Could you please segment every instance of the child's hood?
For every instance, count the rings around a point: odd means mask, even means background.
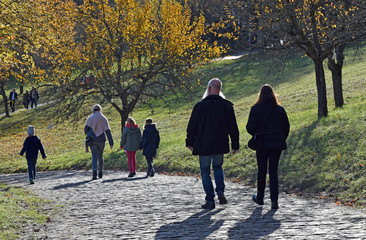
[[[153,132],[157,131],[156,126],[155,124],[151,124],[149,125],[145,125],[145,131],[149,132]]]
[[[133,134],[141,134],[140,129],[139,128],[131,127],[126,127],[126,131]]]
[[[39,136],[34,135],[32,136],[28,136],[26,140],[31,143],[37,143],[41,140],[37,137]]]

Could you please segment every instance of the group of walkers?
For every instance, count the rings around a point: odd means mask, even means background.
[[[37,103],[39,99],[39,95],[37,89],[34,87],[33,86],[31,91],[27,90],[24,92],[23,97],[23,104],[24,108],[28,109],[29,107],[29,103],[31,106],[32,107],[30,108],[37,107]],[[18,93],[17,95],[16,89],[13,89],[11,93],[10,91],[9,97],[9,101],[12,112],[15,112],[15,108],[16,102],[18,98]]]
[[[224,193],[225,188],[223,168],[222,169],[224,154],[230,153],[229,136],[231,141],[231,150],[234,155],[239,149],[239,132],[232,103],[226,99],[222,92],[222,83],[219,79],[215,78],[209,81],[206,91],[201,101],[194,106],[188,125],[187,130],[186,146],[191,150],[193,155],[199,155],[199,160],[203,187],[206,194],[205,198],[206,202],[201,207],[205,209],[215,209],[215,204],[214,197],[216,192],[220,204],[226,204],[227,200]],[[257,101],[251,109],[246,127],[249,134],[254,135],[261,133],[263,137],[262,147],[256,150],[256,155],[258,168],[257,187],[257,194],[253,194],[252,200],[259,205],[264,205],[264,194],[266,181],[267,167],[269,165],[270,189],[270,197],[272,204],[272,209],[278,209],[278,176],[277,171],[281,152],[287,148],[286,144],[286,140],[289,134],[290,124],[284,108],[280,106],[277,97],[270,85],[264,84],[260,90]],[[210,174],[211,172],[211,165],[212,165],[216,187],[215,192]]]
[[[206,91],[201,100],[194,107],[189,120],[187,128],[186,146],[191,150],[193,155],[198,155],[203,187],[206,194],[205,202],[201,207],[205,209],[215,209],[215,191],[220,204],[227,204],[225,193],[224,173],[222,167],[225,155],[231,151],[234,155],[239,149],[239,131],[236,120],[233,104],[225,98],[222,92],[222,83],[219,79],[215,78],[209,81]],[[252,196],[252,200],[259,205],[263,205],[267,171],[269,167],[271,209],[278,209],[278,176],[277,171],[282,150],[287,149],[286,140],[289,134],[290,124],[285,109],[281,107],[275,93],[270,85],[266,84],[260,88],[257,100],[251,108],[246,128],[248,133],[254,136],[260,133],[263,137],[262,147],[255,150],[258,168],[257,185],[257,193]],[[156,155],[160,140],[159,132],[151,118],[146,119],[143,134],[133,118],[129,116],[122,131],[120,147],[126,152],[129,170],[129,177],[134,177],[136,173],[136,151],[142,150],[147,162],[147,176],[153,177],[155,173],[153,165],[153,160]],[[92,180],[103,177],[103,153],[107,139],[112,150],[114,143],[107,118],[102,113],[102,107],[97,104],[92,107],[92,114],[88,117],[84,129],[86,136],[86,152],[90,146],[92,157],[92,169],[93,175]],[[29,126],[28,131],[29,137],[25,140],[21,154],[26,153],[30,181],[31,185],[36,175],[35,167],[39,149],[44,159],[46,156],[41,141],[34,133],[34,126]],[[211,164],[212,166],[216,188],[214,189],[211,177]],[[231,148],[228,142],[230,136]]]
[[[136,154],[137,150],[143,150],[143,154],[146,158],[148,167],[147,172],[147,176],[153,177],[155,173],[153,166],[153,159],[156,155],[156,151],[159,146],[160,140],[159,132],[156,127],[151,118],[146,119],[142,137],[141,135],[141,131],[133,118],[129,117],[126,122],[122,132],[120,147],[122,149],[126,152],[129,171],[128,177],[134,177],[136,174]],[[103,175],[103,153],[107,135],[107,137],[111,150],[114,144],[107,118],[102,113],[102,108],[98,103],[92,107],[92,115],[88,117],[84,130],[86,137],[86,147],[90,146],[92,154],[92,167],[93,175],[92,180],[97,179],[97,175],[101,179]]]

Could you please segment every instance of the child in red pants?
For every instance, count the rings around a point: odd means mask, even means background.
[[[122,133],[121,142],[121,149],[125,149],[127,156],[129,169],[129,173],[128,177],[132,177],[136,175],[136,151],[140,149],[141,139],[141,133],[140,129],[133,118],[129,117],[126,122],[125,126]]]

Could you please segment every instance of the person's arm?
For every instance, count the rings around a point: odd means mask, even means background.
[[[290,129],[290,125],[287,114],[284,108],[283,111],[283,125],[282,127],[285,138],[286,140],[289,134]]]
[[[86,125],[85,124],[84,131],[85,135],[88,135],[88,133],[90,129],[90,127]]]
[[[160,143],[160,135],[158,130],[157,132],[157,149],[159,147]]]
[[[141,131],[138,127],[139,132],[138,137],[138,142],[141,143],[142,139]]]
[[[229,136],[230,134],[232,152],[235,153],[240,148],[239,143],[239,130],[237,124],[235,113],[233,108],[232,106],[229,110],[228,117],[229,115]]]
[[[123,129],[121,138],[120,147],[122,149],[126,142],[127,132],[125,129]]]
[[[255,133],[256,127],[255,112],[254,113],[253,106],[250,111],[249,117],[248,120],[246,127],[247,131],[250,135],[254,135]]]
[[[147,142],[147,137],[146,130],[143,131],[142,140],[140,145],[140,149],[142,149],[146,146]]]
[[[20,154],[22,157],[24,153],[25,153],[26,149],[26,141],[24,141],[23,145],[23,149],[22,147]]]
[[[114,143],[110,129],[109,129],[104,133],[106,133],[110,147],[113,148]]]
[[[43,159],[46,159],[47,157],[45,153],[45,151],[40,139],[39,140],[39,149],[41,153]]]
[[[197,107],[197,104],[196,104],[192,111],[190,119],[188,123],[187,130],[186,143],[186,147],[187,147],[191,150],[193,150],[193,143],[194,143],[197,131],[197,124],[199,119]]]

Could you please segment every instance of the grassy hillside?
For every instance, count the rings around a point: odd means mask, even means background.
[[[211,77],[219,77],[223,82],[223,92],[229,100],[233,101],[240,132],[241,151],[235,155],[229,154],[225,157],[225,175],[235,181],[255,185],[256,167],[255,153],[246,146],[249,136],[245,128],[250,108],[257,96],[258,91],[264,83],[269,83],[275,90],[290,119],[291,130],[288,142],[289,149],[283,153],[280,164],[280,181],[283,188],[287,193],[310,194],[324,198],[330,198],[340,203],[351,205],[366,205],[366,92],[365,83],[366,73],[364,56],[353,58],[353,51],[348,51],[344,68],[344,88],[345,106],[340,109],[334,109],[333,95],[330,73],[326,71],[328,98],[329,117],[322,119],[317,118],[317,101],[315,75],[312,62],[307,57],[297,57],[286,63],[281,72],[272,72],[267,62],[255,61],[244,58],[233,60],[215,62],[212,67],[201,69],[206,75],[201,81],[204,86]],[[0,160],[0,173],[26,172],[26,160],[18,154],[27,135],[26,129],[29,124],[35,125],[37,134],[42,140],[48,156],[46,160],[39,159],[38,167],[40,170],[91,169],[91,153],[85,153],[83,128],[85,121],[74,125],[67,123],[59,124],[47,130],[51,120],[47,113],[52,105],[31,110],[17,112],[9,118],[0,119]],[[182,101],[169,108],[155,101],[154,115],[141,105],[133,114],[139,125],[143,125],[145,118],[150,117],[157,123],[161,136],[161,145],[154,164],[158,171],[179,174],[199,174],[198,158],[192,156],[189,150],[185,148],[185,130],[193,105],[201,98],[205,87],[197,87],[190,101]],[[109,169],[127,169],[127,161],[125,153],[119,150],[120,128],[120,119],[118,114],[106,106],[104,113],[109,119],[116,144],[113,150],[105,149],[105,167]],[[147,163],[139,151],[137,157],[139,171],[145,171]]]

